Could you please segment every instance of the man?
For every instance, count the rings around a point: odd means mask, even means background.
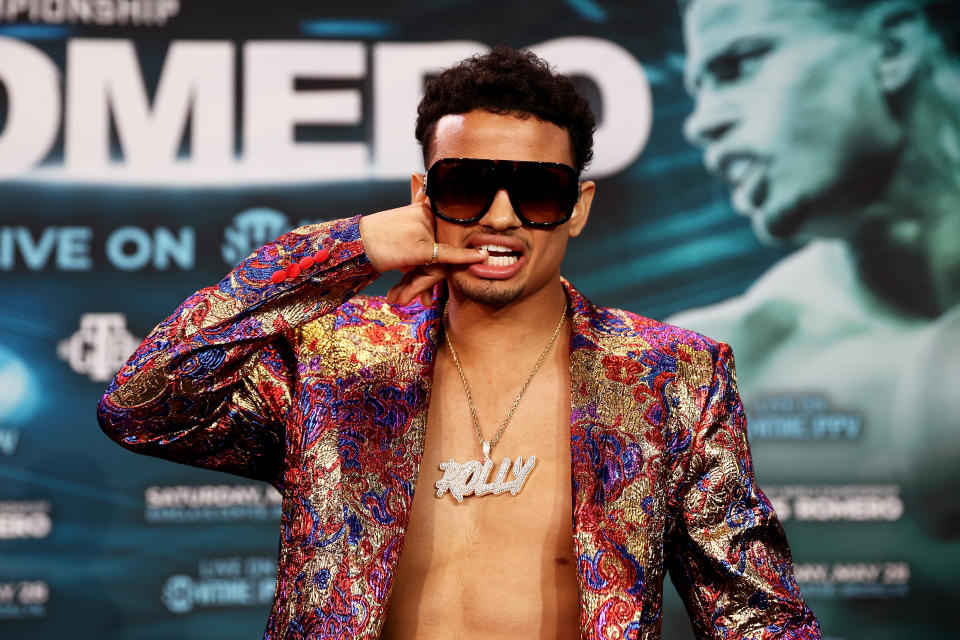
[[[955,413],[949,409],[924,428],[938,431],[937,438],[915,427],[917,409],[930,414],[930,404],[919,406],[902,392],[906,388],[946,388],[960,384],[960,372],[954,359],[914,357],[957,335],[960,295],[960,59],[947,33],[950,3],[915,0],[758,0],[748,5],[730,0],[691,0],[684,8],[687,83],[696,105],[686,124],[687,138],[703,148],[706,167],[729,182],[734,209],[749,217],[759,238],[771,244],[797,243],[804,246],[768,271],[741,296],[718,305],[675,315],[669,320],[721,338],[737,348],[741,387],[747,401],[788,389],[825,389],[832,406],[864,412],[859,455],[869,453],[863,479],[883,480],[893,468],[907,473],[904,449],[917,452],[919,439],[956,445],[957,421],[942,422]],[[887,345],[900,344],[899,367],[891,372]],[[792,456],[798,452],[782,448],[772,456]]]
[[[955,3],[926,0],[689,0],[683,8],[687,83],[696,105],[685,126],[688,139],[704,149],[705,166],[730,184],[733,209],[749,218],[759,239],[772,245],[803,245],[760,277],[743,295],[713,306],[677,314],[668,320],[729,342],[736,349],[742,391],[753,425],[769,405],[791,406],[810,398],[825,400],[820,416],[847,416],[855,427],[839,437],[790,443],[754,441],[760,475],[791,483],[885,483],[903,487],[905,528],[919,521],[923,534],[882,524],[871,532],[877,548],[865,555],[862,538],[844,548],[836,538],[827,549],[819,537],[811,561],[908,561],[912,568],[910,602],[899,601],[901,628],[876,615],[890,608],[886,605],[852,607],[838,600],[836,619],[848,620],[849,632],[936,635],[945,627],[923,627],[950,615],[939,595],[954,579],[942,570],[957,559],[955,540],[959,534],[956,501],[947,498],[960,483],[955,459],[960,453],[960,426],[955,407],[960,369],[955,353],[960,339],[960,63],[957,53]],[[789,419],[808,418],[796,409]]]
[[[488,55],[470,59],[432,79],[419,108],[417,130],[428,172],[411,176],[412,204],[376,214],[299,228],[256,251],[216,286],[200,290],[148,336],[108,389],[98,410],[104,432],[132,450],[269,481],[284,493],[278,584],[265,638],[660,637],[663,574],[669,567],[700,637],[819,638],[819,626],[797,590],[786,540],[768,501],[755,483],[731,352],[725,344],[627,312],[595,307],[559,275],[566,242],[584,229],[596,185],[577,179],[591,155],[593,116],[569,80],[529,53],[498,46]],[[358,295],[363,287],[390,268],[405,272],[385,298]]]

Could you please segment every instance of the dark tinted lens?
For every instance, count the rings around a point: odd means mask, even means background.
[[[518,165],[514,172],[510,188],[510,197],[514,207],[528,220],[535,223],[549,223],[558,221],[570,213],[577,199],[577,182],[575,174],[559,166],[530,166]]]
[[[481,213],[496,192],[495,169],[491,163],[484,164],[454,160],[440,160],[431,168],[428,179],[428,194],[440,213],[453,218],[466,219],[475,217]]]

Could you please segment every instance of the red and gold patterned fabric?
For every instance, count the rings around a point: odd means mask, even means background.
[[[417,483],[441,319],[441,304],[397,306],[358,292],[379,275],[364,254],[356,217],[298,228],[257,250],[215,286],[199,290],[149,334],[107,389],[98,407],[99,424],[109,437],[132,451],[270,482],[283,493],[278,583],[264,639],[376,638],[381,629]],[[755,482],[731,349],[702,335],[624,311],[595,307],[564,279],[574,325],[570,341],[571,413],[572,534],[577,560],[582,638],[660,638],[663,580],[668,570],[686,605],[698,638],[819,639],[819,626],[797,587],[785,534],[770,503]]]

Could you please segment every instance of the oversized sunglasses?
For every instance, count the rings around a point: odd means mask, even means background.
[[[498,192],[505,189],[515,213],[522,222],[532,227],[553,227],[568,221],[580,196],[580,186],[577,173],[572,167],[560,163],[466,158],[442,158],[431,165],[425,179],[425,192],[429,199],[433,213],[439,218],[453,223],[470,224],[478,222],[489,210]]]

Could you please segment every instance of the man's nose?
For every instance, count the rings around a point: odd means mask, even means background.
[[[703,147],[720,139],[737,124],[737,117],[734,107],[728,100],[723,100],[715,93],[706,91],[697,97],[694,110],[686,120],[684,124],[684,134],[687,140],[693,145]]]
[[[522,222],[516,214],[508,195],[506,189],[500,189],[496,194],[494,199],[490,207],[478,223],[496,229],[504,229],[522,226]]]

